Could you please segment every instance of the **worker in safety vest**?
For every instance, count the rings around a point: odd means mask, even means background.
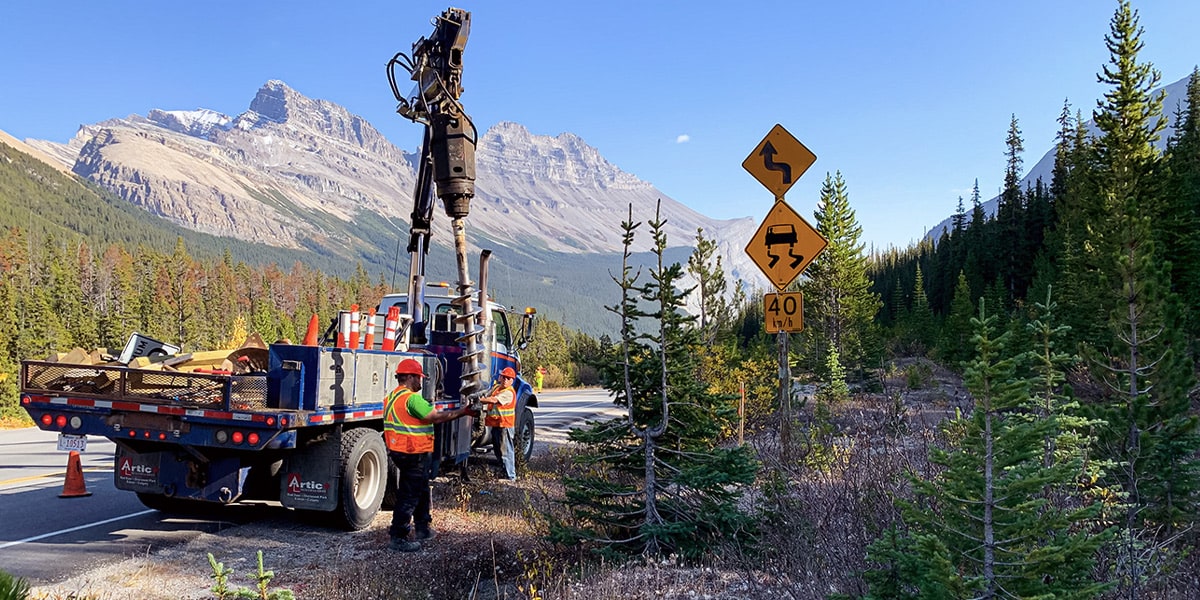
[[[430,527],[431,518],[430,509],[429,460],[434,447],[434,425],[477,413],[466,406],[454,410],[440,411],[419,394],[424,376],[421,363],[413,359],[405,359],[398,364],[395,373],[398,385],[385,399],[384,437],[390,459],[399,471],[396,499],[390,531],[390,548],[406,552],[418,551],[421,547],[421,541],[432,539],[436,534]],[[408,539],[414,524],[416,529],[412,540]]]
[[[513,438],[515,423],[516,400],[513,385],[516,375],[515,371],[510,367],[506,367],[500,373],[498,381],[486,397],[480,400],[487,409],[484,424],[490,428],[492,444],[500,450],[505,476],[510,480],[516,480],[516,474]]]

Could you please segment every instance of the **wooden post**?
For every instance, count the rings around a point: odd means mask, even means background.
[[[740,399],[738,411],[739,421],[738,435],[739,445],[744,445],[745,404],[745,398],[746,400],[744,380],[743,382],[739,382],[740,394]]]
[[[791,386],[790,367],[788,359],[788,350],[789,334],[785,332],[778,333],[779,349],[780,404],[782,408],[783,418],[781,433],[781,454],[784,464],[790,464],[791,452],[791,431],[792,427],[791,404]]]

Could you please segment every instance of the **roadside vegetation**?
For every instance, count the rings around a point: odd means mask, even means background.
[[[1083,117],[1063,107],[1054,180],[1020,190],[1023,144],[1015,115],[1005,140],[1006,182],[995,216],[985,214],[977,186],[969,215],[960,207],[950,231],[908,249],[867,254],[842,174],[827,174],[813,220],[830,245],[791,289],[803,292],[805,331],[790,337],[786,359],[795,379],[780,386],[779,337],[764,335],[762,299],[723,289],[724,270],[703,230],[686,265],[667,260],[661,220],[621,223],[627,249],[637,236],[650,235],[659,261],[644,270],[627,262],[613,278],[611,309],[622,329],[597,340],[547,320],[525,356],[526,377],[545,366],[547,386],[604,385],[625,415],[575,430],[569,443],[521,464],[521,481],[502,485],[482,469],[468,481],[452,477],[436,486],[440,536],[415,559],[387,552],[383,523],[338,542],[353,551],[320,558],[319,567],[283,556],[274,582],[303,598],[553,598],[598,600],[640,598],[950,599],[955,598],[1200,598],[1200,397],[1196,371],[1200,316],[1200,69],[1189,82],[1187,107],[1164,115],[1162,100],[1150,96],[1159,74],[1138,58],[1142,32],[1130,3],[1120,0],[1104,40],[1112,58],[1099,77],[1112,88],[1093,113],[1100,135],[1088,136]],[[0,289],[0,311],[36,316],[37,330],[1,329],[0,372],[12,373],[17,356],[36,356],[42,341],[97,333],[88,326],[152,332],[168,326],[185,339],[218,339],[186,288],[166,300],[175,312],[138,312],[145,304],[123,304],[116,323],[71,312],[107,302],[62,303],[83,281],[58,262],[81,256],[47,240],[35,273],[49,294],[37,306],[10,277]],[[232,287],[221,317],[270,335],[296,335],[296,316],[382,293],[363,276],[346,282],[318,278],[316,297],[282,298],[272,295],[282,271],[253,272],[227,261],[197,266],[181,243],[173,256],[139,262],[117,251],[107,274],[134,299],[144,278],[211,275]],[[0,248],[1,267],[31,244],[11,236]],[[1165,117],[1176,125],[1165,154],[1153,149]],[[11,378],[0,380],[0,392],[13,393]]]

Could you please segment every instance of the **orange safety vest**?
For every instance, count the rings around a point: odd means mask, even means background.
[[[434,447],[434,424],[425,423],[410,414],[407,404],[414,392],[402,386],[398,386],[388,396],[385,401],[384,438],[388,450],[408,454],[420,454],[433,452]]]
[[[497,383],[492,389],[488,396],[498,396],[502,401],[488,412],[484,422],[485,426],[493,427],[502,427],[511,428],[515,427],[515,409],[516,405],[515,390],[511,387],[503,387]],[[505,403],[506,396],[508,400]]]

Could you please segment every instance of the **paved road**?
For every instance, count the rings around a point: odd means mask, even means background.
[[[63,489],[68,453],[56,450],[57,434],[29,428],[0,432],[0,546],[0,563],[8,573],[27,578],[36,585],[57,581],[92,568],[190,540],[201,532],[215,533],[254,520],[288,517],[286,511],[277,505],[228,506],[212,519],[170,517],[144,507],[131,492],[114,489],[112,467],[114,445],[105,438],[90,437],[86,451],[81,455],[87,491],[93,494],[87,497],[58,498]],[[539,395],[540,406],[536,410],[535,452],[567,441],[567,431],[589,419],[620,415],[603,389],[545,390]]]

